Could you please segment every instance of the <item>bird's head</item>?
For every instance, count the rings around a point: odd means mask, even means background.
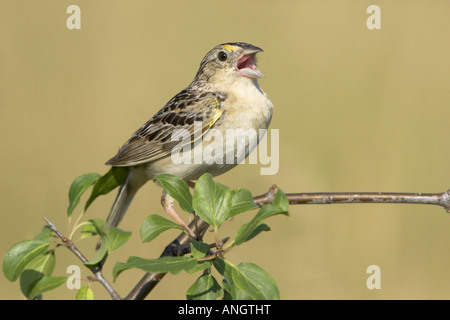
[[[219,82],[231,82],[243,77],[253,79],[262,78],[263,74],[256,68],[256,53],[264,51],[260,48],[246,43],[238,42],[233,43],[226,43],[218,45],[206,54],[201,63],[195,79],[198,81],[206,81],[211,84]]]

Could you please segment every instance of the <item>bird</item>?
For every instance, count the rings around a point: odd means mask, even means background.
[[[207,156],[199,161],[186,161],[182,163],[175,163],[172,155],[183,147],[192,147],[193,154],[201,148],[205,148],[213,142],[213,137],[219,133],[224,135],[230,130],[251,130],[268,129],[273,113],[273,104],[270,98],[260,87],[257,80],[264,77],[256,65],[256,54],[263,51],[261,48],[244,42],[230,42],[217,45],[205,55],[193,80],[188,86],[173,97],[152,117],[135,132],[106,164],[117,167],[128,167],[128,173],[124,183],[120,187],[106,221],[106,226],[118,227],[137,191],[149,180],[154,180],[161,174],[172,174],[187,182],[191,187],[203,173],[209,173],[213,176],[218,176],[230,170],[238,164],[237,157],[246,158],[259,141],[260,137],[248,138],[258,141],[246,141],[243,154],[238,155],[234,148],[228,149],[224,146],[222,151],[214,155],[214,160]],[[196,238],[194,234],[175,211],[173,198],[163,191],[161,201],[163,208],[191,237]],[[188,138],[184,144],[180,142],[181,137]],[[239,139],[238,134],[233,139]],[[203,144],[197,143],[201,139]],[[230,143],[235,146],[236,141]]]

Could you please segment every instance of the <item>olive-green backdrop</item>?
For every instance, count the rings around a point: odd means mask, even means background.
[[[261,176],[259,165],[243,165],[216,179],[221,183],[248,188],[256,195],[264,193],[274,182],[286,192],[355,191],[441,192],[450,188],[450,19],[450,4],[447,0],[349,1],[236,1],[172,1],[2,0],[0,6],[0,143],[1,147],[0,222],[0,257],[16,242],[31,238],[39,232],[47,216],[65,232],[67,223],[68,188],[75,177],[88,172],[106,173],[105,161],[112,157],[125,140],[175,94],[190,83],[204,54],[220,42],[243,41],[262,47],[266,52],[259,54],[258,66],[265,76],[259,83],[273,100],[275,108],[271,128],[280,130],[280,169],[275,176]],[[290,217],[274,217],[267,221],[272,229],[227,255],[232,262],[256,262],[277,280],[282,299],[450,299],[450,216],[440,207],[421,205],[343,204],[337,205],[291,206]],[[110,257],[104,273],[111,280],[112,261],[124,261],[130,255],[154,258],[178,233],[170,230],[151,244],[140,244],[138,227],[149,213],[164,213],[159,204],[160,188],[149,182],[138,194],[121,226],[133,232],[133,238]],[[195,281],[192,276],[182,274],[167,276],[148,297],[155,299],[184,299],[186,289]],[[105,218],[115,195],[111,194],[98,199],[86,213],[86,218]],[[138,269],[122,273],[114,285],[124,296],[142,274]],[[12,284],[0,274],[0,299],[23,299],[17,282]],[[61,248],[57,253],[56,275],[64,275],[68,265],[81,263],[68,251]],[[81,30],[68,30],[66,8],[73,3],[81,7]],[[368,5],[377,4],[381,10],[381,30],[369,30],[366,25]],[[366,267],[374,264],[381,268],[381,290],[368,290]],[[54,299],[73,299],[76,292],[63,287],[43,297]],[[244,216],[220,228],[221,236],[234,235]],[[78,244],[88,257],[94,257],[93,241],[83,240]],[[97,299],[110,298],[99,284],[92,284]],[[83,268],[83,277],[91,275]]]

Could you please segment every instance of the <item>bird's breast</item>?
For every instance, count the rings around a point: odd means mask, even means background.
[[[269,97],[259,86],[256,79],[243,78],[238,82],[233,85],[226,91],[227,97],[223,103],[222,112],[223,110],[223,121],[221,121],[223,126],[228,129],[242,129],[246,130],[251,129],[255,130],[268,128],[272,117],[273,105]]]

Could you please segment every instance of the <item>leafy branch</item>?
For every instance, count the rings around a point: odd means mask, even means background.
[[[130,268],[137,268],[146,271],[144,275],[124,299],[144,299],[167,273],[178,273],[184,271],[192,274],[201,273],[186,293],[187,299],[279,299],[279,292],[276,283],[270,275],[257,265],[245,262],[234,264],[226,258],[227,253],[271,228],[264,222],[267,218],[277,215],[288,215],[288,205],[315,204],[362,203],[414,203],[440,205],[450,212],[450,191],[440,193],[285,193],[274,185],[265,194],[253,197],[249,191],[243,188],[231,189],[213,180],[210,174],[205,174],[195,183],[193,195],[186,182],[174,176],[161,174],[157,179],[166,192],[178,202],[182,210],[196,215],[188,226],[196,236],[195,240],[177,224],[159,215],[149,215],[140,227],[141,242],[148,243],[155,239],[162,233],[172,229],[178,229],[184,231],[169,244],[165,248],[158,259],[150,259],[132,256],[125,262],[117,262],[113,269],[113,280]],[[69,237],[65,237],[52,222],[45,218],[47,224],[35,239],[20,242],[11,247],[6,254],[3,263],[3,272],[10,281],[15,281],[20,278],[21,290],[28,299],[40,299],[44,292],[55,289],[67,281],[67,277],[52,276],[55,263],[55,251],[60,246],[66,246],[93,273],[94,277],[88,277],[89,283],[95,281],[101,283],[113,299],[122,299],[102,273],[102,269],[111,252],[121,247],[130,237],[132,233],[113,227],[106,228],[103,220],[93,219],[81,222],[85,212],[93,201],[99,196],[109,192],[124,182],[127,174],[127,168],[113,168],[102,176],[96,173],[89,173],[76,178],[70,187],[67,214],[69,221]],[[235,216],[253,210],[258,210],[254,216],[241,226],[235,236],[221,239],[218,227]],[[76,246],[72,236],[78,231],[81,235],[79,240],[96,236],[101,237],[101,246],[95,258],[88,260]],[[80,202],[83,194],[92,187],[91,194],[72,226],[72,215]],[[93,293],[89,285],[78,290],[77,299],[93,299]],[[211,226],[214,233],[214,243],[208,244],[202,240],[206,230]],[[211,273],[213,267],[223,277],[220,282]]]
[[[89,262],[86,258],[78,249],[75,244],[71,240],[66,238],[56,227],[54,224],[45,217],[44,216],[44,220],[46,221],[50,228],[67,248],[79,258],[88,268],[95,276],[95,280],[101,283],[104,287],[109,293],[114,300],[120,299],[120,297],[109,282],[104,277],[101,269],[102,265],[100,264],[97,266],[89,266]]]
[[[450,213],[450,190],[442,193],[382,193],[384,192],[373,193],[287,193],[286,198],[290,205],[313,204],[363,203],[398,203],[425,204],[440,205]],[[126,297],[125,299],[135,300],[144,299],[162,279],[166,273],[146,273]],[[176,256],[180,254],[175,248],[190,243],[191,238],[182,232],[178,237],[171,242],[165,249],[160,257],[169,256]],[[256,206],[261,207],[267,204],[271,204],[275,199],[276,191],[277,187],[274,185],[264,194],[251,198]],[[209,226],[207,223],[196,216],[193,221],[189,224],[189,228],[197,235],[203,234]],[[259,228],[265,228],[262,224]]]

